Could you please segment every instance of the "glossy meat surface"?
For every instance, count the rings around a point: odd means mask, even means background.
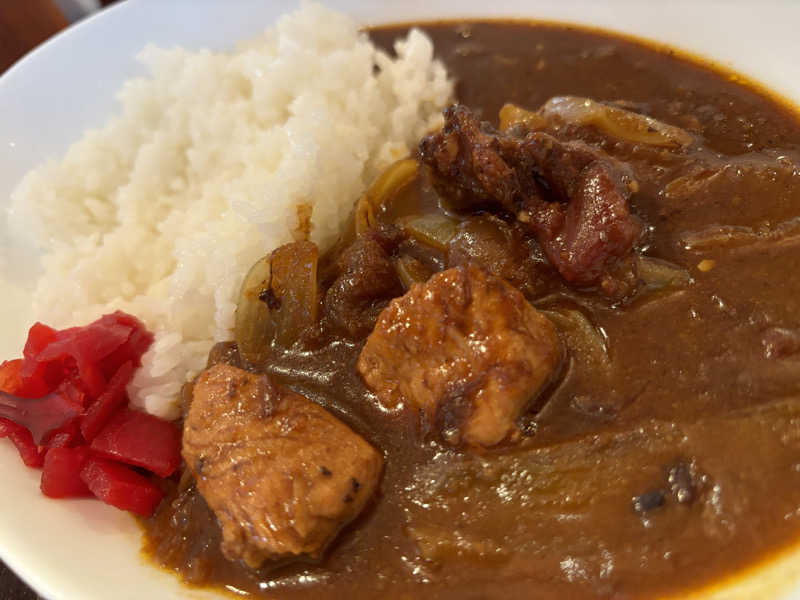
[[[448,443],[487,447],[517,439],[521,435],[515,421],[557,373],[562,355],[560,342],[553,324],[527,302],[520,292],[504,281],[472,264],[447,270],[432,277],[424,284],[417,284],[402,297],[392,301],[380,316],[361,353],[357,366],[368,387],[376,393],[383,406],[390,409],[406,402],[420,412],[423,428],[438,431]]]
[[[440,178],[437,182],[444,196],[461,207],[489,202],[498,204],[513,213],[522,196],[538,194],[536,183],[528,177],[528,173],[515,169],[517,156],[514,150],[515,140],[501,136],[487,123],[482,123],[466,106],[455,104],[444,109],[444,123],[441,130],[423,138],[419,145],[420,161],[430,166]]]
[[[617,261],[628,257],[641,232],[641,225],[629,210],[628,201],[638,185],[629,169],[600,150],[580,141],[563,142],[546,133],[536,131],[519,134],[497,132],[487,123],[481,123],[471,111],[462,105],[454,105],[444,110],[445,122],[442,130],[422,139],[419,150],[421,160],[432,167],[442,194],[460,205],[496,203],[530,226],[551,262],[566,281],[579,287],[598,285],[610,296],[625,295],[629,290],[619,290],[613,285],[611,272]]]
[[[611,272],[615,262],[629,257],[633,246],[641,234],[641,223],[631,214],[628,203],[632,192],[639,187],[627,168],[580,141],[564,143],[544,133],[535,132],[526,136],[523,146],[527,160],[531,160],[562,201],[544,201],[540,198],[528,198],[517,217],[528,223],[535,233],[549,259],[566,281],[579,286],[598,284],[610,296],[615,296]]]
[[[275,387],[266,376],[250,373],[225,364],[218,364],[205,371],[196,382],[184,430],[183,456],[196,479],[198,489],[216,515],[222,530],[222,551],[229,560],[242,560],[253,568],[266,561],[302,555],[318,557],[342,527],[360,513],[375,491],[382,468],[382,457],[375,449],[331,414],[301,395]]]

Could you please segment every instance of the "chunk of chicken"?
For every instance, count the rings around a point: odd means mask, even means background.
[[[435,275],[424,284],[415,284],[403,297],[393,300],[382,313],[359,358],[357,367],[368,387],[375,392],[384,408],[395,407],[405,401],[420,412],[424,424],[439,430],[448,443],[488,447],[518,438],[520,433],[515,421],[551,380],[559,367],[563,351],[555,328],[549,320],[530,305],[518,290],[501,279],[472,264],[450,269]]]
[[[249,567],[258,568],[264,561],[304,555],[318,557],[342,527],[360,513],[376,489],[383,464],[382,456],[361,437],[324,409],[301,395],[272,385],[266,376],[254,374],[226,364],[218,364],[204,371],[194,384],[193,399],[184,425],[183,456],[196,479],[198,489],[222,525],[222,552],[230,560],[242,559]]]

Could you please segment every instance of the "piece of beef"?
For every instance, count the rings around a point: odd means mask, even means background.
[[[242,560],[250,567],[257,568],[266,560],[284,559],[304,555],[318,557],[342,527],[360,513],[376,489],[384,460],[371,445],[323,408],[303,396],[272,385],[266,376],[254,374],[221,362],[204,371],[194,384],[193,399],[184,425],[183,456],[196,479],[198,489],[218,519],[222,532],[222,551],[229,560]]]
[[[634,265],[628,258],[641,232],[641,225],[629,210],[628,201],[637,184],[629,169],[603,152],[582,142],[563,142],[543,132],[532,132],[522,136],[496,132],[486,123],[482,123],[465,107],[456,105],[445,109],[445,123],[442,130],[423,139],[419,148],[420,160],[432,168],[434,178],[441,193],[462,203],[465,197],[481,203],[494,203],[529,225],[550,261],[566,282],[579,287],[598,286],[609,295],[623,294],[628,287],[618,285],[618,280],[635,281],[629,272],[620,273],[620,266]]]
[[[538,196],[525,198],[518,218],[528,222],[548,257],[568,283],[579,286],[604,285],[604,279],[612,279],[615,263],[630,255],[632,247],[641,233],[641,223],[629,212],[628,201],[636,184],[629,170],[620,164],[582,142],[562,142],[545,133],[534,132],[525,138],[520,151],[548,183],[558,201],[547,201]]]
[[[468,108],[462,105],[451,105],[444,110],[444,124],[441,130],[422,139],[419,146],[419,155],[422,162],[432,167],[437,176],[436,183],[442,193],[459,207],[486,202],[497,202],[505,209],[513,212],[521,191],[521,182],[513,164],[508,163],[501,147],[501,136],[487,123],[479,121]]]
[[[339,257],[336,266],[337,275],[325,294],[322,305],[323,317],[331,329],[352,338],[358,338],[367,334],[372,328],[381,310],[385,307],[389,300],[402,294],[404,289],[390,258],[391,247],[397,243],[396,239],[382,232],[370,231],[358,237]]]
[[[437,273],[424,284],[415,284],[403,297],[393,300],[381,315],[358,360],[357,367],[368,387],[375,392],[381,404],[390,409],[406,402],[419,411],[424,429],[437,429],[448,443],[488,447],[518,438],[519,430],[515,421],[553,378],[561,362],[562,350],[554,325],[529,304],[518,290],[501,279],[474,265],[466,265]]]

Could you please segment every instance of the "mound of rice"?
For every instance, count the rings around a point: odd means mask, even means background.
[[[10,222],[17,230],[29,231],[44,252],[44,272],[34,293],[35,317],[56,327],[86,323],[117,308],[141,317],[157,336],[129,390],[133,404],[168,419],[177,415],[177,395],[183,382],[202,367],[212,343],[231,338],[236,298],[243,275],[256,259],[293,237],[299,203],[314,206],[312,239],[324,249],[336,239],[355,200],[378,171],[404,154],[425,131],[434,126],[453,89],[443,66],[433,59],[432,42],[418,30],[396,43],[397,59],[378,51],[350,18],[311,3],[283,18],[262,36],[227,54],[147,47],[140,56],[152,75],[127,82],[119,94],[121,114],[73,145],[62,159],[29,172],[12,195]]]

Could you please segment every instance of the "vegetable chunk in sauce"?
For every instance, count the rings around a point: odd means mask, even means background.
[[[366,192],[355,213],[353,230],[320,258],[318,275],[286,268],[280,282],[289,290],[303,280],[319,301],[297,339],[244,355],[228,344],[214,357],[252,383],[266,376],[291,414],[318,415],[321,426],[296,437],[241,489],[270,491],[236,500],[237,509],[259,509],[226,521],[235,479],[223,461],[197,465],[201,453],[222,451],[215,440],[226,420],[214,417],[185,437],[188,472],[146,526],[148,551],[191,583],[222,585],[267,598],[541,598],[643,598],[685,594],[766,558],[800,539],[800,277],[800,119],[786,107],[735,78],[629,40],[586,30],[538,24],[468,23],[422,24],[458,85],[448,130],[424,141],[422,151],[400,161]],[[270,543],[250,547],[248,529],[271,501],[309,510],[304,534],[286,517]],[[271,423],[248,415],[236,433],[251,449],[275,432]],[[342,499],[347,490],[339,475],[373,482],[358,489],[374,498],[364,509]],[[497,394],[490,374],[516,362],[521,367],[504,394]],[[490,351],[475,361],[468,346],[475,318]],[[371,37],[388,50],[403,27],[370,30]],[[319,487],[324,506],[311,504],[315,487],[324,483],[321,464],[333,473],[330,487]],[[273,489],[278,469],[300,487]],[[474,313],[457,299],[474,282]],[[400,307],[413,323],[410,336],[399,335]],[[491,418],[471,421],[480,405]]]

